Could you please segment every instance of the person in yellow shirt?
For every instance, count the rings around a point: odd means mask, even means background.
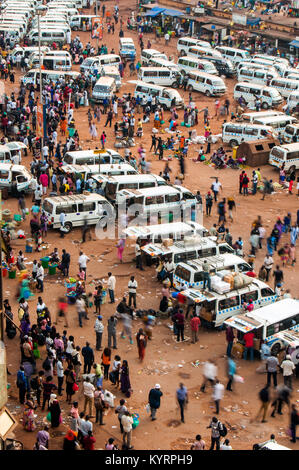
[[[260,169],[259,167],[256,171],[255,169],[255,172],[258,178],[258,182],[262,181],[261,180],[261,174]]]

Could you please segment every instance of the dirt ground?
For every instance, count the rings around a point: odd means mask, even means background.
[[[128,340],[120,338],[121,326],[118,327],[118,354],[129,362],[131,383],[134,392],[128,402],[129,410],[140,413],[140,425],[133,433],[133,444],[136,449],[188,449],[196,434],[200,433],[209,447],[210,441],[210,430],[206,429],[214,412],[210,389],[204,394],[199,391],[202,378],[202,366],[194,367],[191,363],[197,360],[203,363],[206,359],[213,358],[217,361],[219,379],[226,385],[225,353],[226,345],[224,332],[200,330],[200,342],[194,346],[188,339],[183,343],[176,343],[168,326],[169,320],[159,320],[153,331],[153,340],[148,344],[144,364],[139,364],[136,342],[131,346]],[[134,274],[138,282],[137,308],[158,308],[161,296],[161,285],[157,283],[154,269],[147,267],[144,272],[136,271],[133,261],[134,253],[134,242],[129,240],[125,247],[123,264],[119,264],[116,254],[116,240],[97,240],[93,230],[93,239],[80,246],[81,230],[75,229],[62,240],[56,231],[49,231],[46,241],[50,244],[50,252],[56,247],[61,251],[65,246],[71,255],[70,275],[77,275],[79,250],[83,249],[91,259],[87,269],[87,282],[97,279],[107,279],[107,272],[111,270],[116,277],[116,299],[120,299],[126,292],[129,275]],[[249,251],[249,235],[251,223],[260,214],[268,235],[278,216],[282,217],[290,210],[294,219],[298,208],[296,195],[288,195],[286,191],[280,191],[262,201],[260,194],[246,197],[238,195],[238,171],[227,169],[218,171],[208,165],[192,162],[198,146],[191,145],[186,166],[185,186],[194,191],[199,189],[203,195],[208,191],[215,176],[219,177],[223,187],[221,196],[234,196],[237,206],[234,222],[228,224],[234,240],[239,236],[244,238],[245,254]],[[237,373],[244,377],[245,384],[236,384],[233,392],[226,392],[221,405],[220,418],[229,428],[228,436],[234,449],[252,449],[252,443],[266,441],[273,432],[279,442],[293,449],[298,448],[298,444],[291,444],[285,433],[288,423],[288,412],[270,419],[264,424],[251,421],[260,406],[257,397],[258,392],[265,383],[265,376],[256,373],[256,368],[261,364],[257,361],[250,363],[240,359],[237,363]],[[15,383],[19,362],[19,339],[6,340],[8,368],[12,375],[7,378],[12,385],[9,393],[9,407],[17,418],[21,418]],[[93,328],[95,317],[92,310],[89,314],[90,321],[84,320],[82,329],[78,330],[78,322],[75,307],[69,306],[70,326],[67,333],[75,335],[75,345],[84,346],[87,339],[95,348],[95,336]],[[94,425],[97,449],[103,449],[108,437],[114,437],[119,444],[121,437],[116,416],[111,409],[104,420],[105,426]],[[53,315],[57,310],[57,298],[65,293],[64,281],[58,276],[45,276],[45,288],[42,297]],[[145,410],[149,391],[156,383],[160,383],[163,394],[156,421],[152,423]],[[83,148],[94,148],[95,142],[89,142],[87,108],[81,108],[75,111],[75,120]],[[179,412],[175,399],[175,392],[181,380],[189,390],[189,402],[184,425],[179,422]],[[147,150],[147,158],[152,164],[152,172],[159,174],[166,164],[150,153],[152,121],[144,126],[144,137],[140,140]],[[60,449],[70,407],[63,396],[60,400],[65,424],[51,434],[50,449]],[[284,268],[285,286],[290,288],[293,296],[298,297],[297,266]],[[175,38],[166,48],[162,39],[158,43],[151,33],[144,37],[145,48],[149,38],[153,47],[177,58]],[[9,298],[17,319],[16,280],[4,279],[4,298]],[[26,433],[20,424],[14,433],[27,449],[31,449],[35,441],[35,433]],[[198,93],[192,93],[199,110],[208,105],[213,116],[215,99],[206,97]],[[118,51],[119,23],[113,36],[104,33],[103,42]],[[115,310],[114,305],[104,304],[102,310],[105,327],[103,343],[107,342],[106,324],[109,317]],[[120,12],[124,19],[134,10],[135,2],[131,0],[120,3]],[[261,174],[278,181],[278,173],[269,165],[262,167]],[[204,225],[209,229],[218,219],[214,206],[210,218],[204,217]],[[128,83],[129,78],[127,69],[120,94],[134,90],[134,85]],[[114,148],[113,128],[105,128],[107,135],[107,148]],[[212,118],[211,129],[214,134],[220,132],[222,119]],[[104,382],[104,386],[116,395],[116,404],[124,395],[109,383]],[[17,214],[17,200],[10,199],[2,205]],[[265,254],[265,248],[257,253],[255,269],[259,269]],[[37,295],[30,302],[30,316],[34,323]],[[232,91],[235,81],[227,78],[228,96],[233,105]],[[13,244],[16,253],[21,249],[25,252],[25,241],[17,240]],[[299,383],[295,380],[293,402],[299,402]],[[178,171],[177,161],[171,161],[172,182]],[[203,135],[203,116],[201,113],[197,130],[197,135]],[[29,218],[21,226],[29,237]],[[134,335],[142,325],[137,319],[133,324]],[[79,32],[84,44],[90,39],[89,34]],[[27,262],[32,262],[39,254],[26,254]],[[126,31],[126,35],[132,37],[137,46],[137,33]],[[103,117],[97,127],[99,136],[105,122]],[[37,366],[39,371],[46,354],[42,347],[42,357]],[[46,414],[37,409],[39,423]],[[18,80],[13,87],[7,83],[7,90],[17,90]],[[106,10],[114,7],[114,2],[106,1]],[[28,167],[31,160],[29,156],[22,161]],[[76,398],[82,402],[81,386]],[[187,102],[189,93],[180,91]],[[62,332],[64,322],[60,321],[58,331]],[[100,353],[96,352],[96,361],[100,362]],[[29,196],[27,206],[31,208],[31,200]],[[190,337],[189,325],[185,337]],[[285,235],[281,242],[289,241]],[[137,154],[137,146],[131,151]],[[280,260],[275,253],[275,262]],[[179,122],[183,114],[180,110]],[[169,113],[165,113],[166,123]],[[278,382],[283,382],[280,374]]]

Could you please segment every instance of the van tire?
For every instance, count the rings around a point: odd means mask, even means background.
[[[290,174],[294,171],[296,171],[296,167],[297,166],[293,165],[289,168],[288,173],[289,174]]]
[[[79,28],[76,26],[75,25],[72,29],[74,30],[72,31],[78,31]]]
[[[172,87],[176,89],[177,88],[179,88],[179,84],[176,80],[174,83],[173,81]]]
[[[261,106],[263,110],[264,108],[266,111],[269,107],[268,103],[264,102],[263,102]]]
[[[193,89],[193,87],[194,86],[190,85],[187,87],[188,91],[191,91],[192,93]]]
[[[205,94],[207,97],[211,97],[211,92],[208,90],[206,90]]]
[[[183,50],[181,50],[180,53],[180,57],[186,56],[187,55],[185,51]]]
[[[72,229],[72,223],[70,222],[66,222],[65,225],[64,225],[67,230],[66,234],[67,233],[69,233]]]
[[[238,142],[234,139],[232,139],[229,143],[229,144],[232,148],[238,145]]]
[[[276,342],[278,343],[275,343],[271,349],[271,353],[275,355],[276,355],[280,352],[281,348],[280,343]]]

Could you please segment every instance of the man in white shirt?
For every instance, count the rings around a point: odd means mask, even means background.
[[[78,316],[79,322],[79,326],[82,327],[82,318],[83,316],[88,319],[88,317],[86,317],[85,302],[82,297],[78,297],[76,301],[76,305]]]
[[[42,149],[42,151],[43,159],[47,161],[48,159],[49,151],[49,147],[46,145],[44,145]]]
[[[131,446],[132,430],[133,419],[129,412],[127,410],[122,417],[121,419],[121,423],[123,428],[123,444],[124,448],[129,449],[133,449],[133,446]]]
[[[60,237],[63,238],[64,236],[65,217],[66,217],[64,212],[62,211],[59,217],[60,225]]]
[[[223,397],[224,395],[224,385],[219,382],[217,379],[213,389],[212,397],[215,403],[216,407],[216,414],[219,414],[220,405],[220,401]]]
[[[61,396],[62,396],[62,388],[64,377],[64,370],[62,361],[61,356],[58,356],[58,359],[56,365],[57,374],[58,384],[58,395]]]
[[[44,272],[44,268],[43,268],[41,263],[39,261],[38,266],[36,278],[37,282],[37,288],[40,289],[41,294],[43,291]]]
[[[81,251],[78,260],[79,267],[79,271],[84,271],[85,273],[85,279],[86,281],[86,276],[87,262],[91,259]]]
[[[87,405],[89,405],[89,415],[92,416],[92,413],[94,398],[95,387],[94,386],[90,381],[90,379],[88,375],[83,383],[84,403],[84,414],[86,411]]]
[[[295,366],[292,360],[290,355],[286,355],[286,359],[282,362],[280,366],[283,372],[283,376],[284,382],[285,385],[292,390],[292,377]]]
[[[110,298],[110,302],[108,302],[112,304],[115,303],[114,293],[116,284],[116,279],[114,275],[113,276],[111,272],[108,272],[108,280],[107,285]]]
[[[219,193],[220,189],[222,189],[222,184],[219,182],[217,176],[215,182],[212,183],[212,188],[211,188],[214,194],[214,199],[216,203],[217,201],[217,197]]]
[[[165,268],[167,272],[167,276],[169,279],[171,283],[171,287],[173,287],[173,275],[175,267],[174,263],[171,261],[171,257],[169,260],[168,258],[165,264]]]
[[[272,258],[268,253],[264,259],[264,264],[266,271],[266,282],[268,282],[270,273],[272,269],[274,262],[273,258]]]
[[[136,264],[136,269],[144,270],[142,264],[141,247],[139,238],[138,240],[137,238],[135,246]]]
[[[217,377],[217,367],[213,360],[209,360],[204,363],[203,372],[204,379],[200,389],[201,392],[205,392],[206,383],[209,381],[212,385],[214,385],[216,377]]]
[[[133,304],[135,309],[136,309],[136,292],[138,285],[137,281],[135,279],[132,275],[128,284],[129,293],[129,297],[128,306],[131,307],[132,300],[133,300]]]

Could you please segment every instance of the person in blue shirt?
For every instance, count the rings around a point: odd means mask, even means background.
[[[17,374],[17,386],[19,390],[19,400],[20,404],[24,404],[25,400],[25,397],[28,386],[26,377],[24,371],[24,367],[21,365],[19,370]]]
[[[236,372],[236,364],[234,360],[229,357],[228,356],[227,367],[227,374],[229,379],[227,385],[226,389],[229,391],[233,391],[231,386]]]
[[[188,402],[188,394],[187,389],[182,382],[181,384],[180,382],[179,387],[176,391],[176,398],[180,408],[181,418],[181,422],[184,423],[184,409],[186,406]]]
[[[262,340],[261,347],[260,351],[261,359],[264,360],[271,356],[271,350],[269,346]]]

